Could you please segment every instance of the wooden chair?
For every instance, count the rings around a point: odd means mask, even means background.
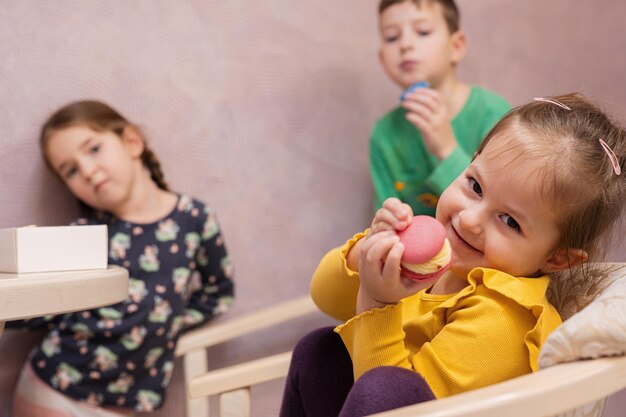
[[[404,417],[415,416],[436,417],[479,416],[538,417],[555,416],[598,417],[602,415],[605,401],[608,396],[626,387],[626,344],[623,337],[626,332],[626,264],[608,264],[609,269],[604,281],[613,283],[595,297],[596,283],[572,276],[554,277],[549,295],[565,321],[549,338],[542,350],[540,363],[543,368],[538,372],[469,392],[376,415],[380,417]],[[250,417],[250,387],[256,384],[285,377],[289,366],[291,351],[280,354],[200,374],[196,372],[188,384],[188,394],[192,400],[213,395],[219,396],[220,417]],[[311,302],[303,298],[293,304],[302,307],[292,318],[300,314],[308,314],[314,309]],[[219,332],[228,335],[231,330],[225,328]],[[608,317],[612,320],[608,330],[606,324]],[[273,324],[282,320],[274,316]]]
[[[210,323],[198,329],[183,334],[179,339],[175,352],[175,357],[182,357],[185,387],[189,387],[194,377],[205,374],[209,371],[209,366],[206,349],[232,339],[287,321],[315,313],[321,314],[308,295],[307,295],[249,314],[245,315],[223,323]],[[204,398],[193,398],[188,395],[186,402],[186,417],[208,417],[209,413],[208,401]]]

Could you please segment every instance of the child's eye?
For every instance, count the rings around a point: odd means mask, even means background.
[[[75,175],[78,171],[79,170],[75,167],[71,167],[66,170],[63,175],[65,179],[69,179]]]
[[[93,154],[98,153],[100,150],[101,149],[101,145],[99,144],[94,144],[89,148],[89,152]]]
[[[413,26],[413,29],[415,33],[419,36],[426,36],[430,35],[433,31],[433,28],[426,24],[422,22],[419,22]]]
[[[517,221],[514,218],[507,214],[503,214],[502,213],[501,218],[506,225],[510,228],[518,232],[521,232],[521,228]]]
[[[396,27],[389,27],[384,30],[381,33],[383,40],[385,43],[389,43],[394,42],[400,39],[401,34],[401,30],[400,30]]]
[[[479,183],[472,177],[468,177],[468,181],[469,185],[473,192],[475,192],[478,196],[482,196],[482,189]]]

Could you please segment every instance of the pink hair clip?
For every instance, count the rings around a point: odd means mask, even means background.
[[[613,151],[609,146],[603,139],[599,139],[599,141],[604,150],[609,158],[611,162],[615,175],[619,176],[621,173],[621,168],[619,164],[619,161],[617,157]]]
[[[619,164],[619,161],[616,155],[607,143],[602,139],[598,139],[603,149],[609,158],[615,175],[619,176],[621,173],[621,168]],[[560,107],[567,110],[571,110],[571,108],[557,100],[548,98],[539,97],[535,97],[534,101],[551,103]]]
[[[553,104],[558,106],[567,110],[571,110],[571,108],[564,104],[556,100],[548,98],[539,97],[535,97],[534,100],[534,101],[545,102]]]

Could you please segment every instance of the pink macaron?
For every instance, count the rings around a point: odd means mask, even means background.
[[[449,257],[439,260],[439,264],[430,266],[435,270],[431,273],[421,274],[414,271],[415,266],[428,263],[440,253],[446,242],[446,232],[444,226],[433,217],[423,215],[419,215],[414,217],[411,224],[405,229],[399,232],[398,235],[405,248],[402,258],[401,267],[403,275],[413,280],[420,281],[437,278],[445,272],[449,266]]]

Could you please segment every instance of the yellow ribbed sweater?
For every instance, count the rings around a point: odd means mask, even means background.
[[[311,296],[322,311],[345,322],[336,328],[350,354],[354,368],[355,380],[366,371],[378,366],[396,366],[414,370],[422,375],[438,398],[448,396],[499,382],[537,370],[539,351],[546,338],[561,322],[559,314],[546,299],[545,294],[549,280],[548,275],[537,278],[518,278],[493,269],[475,268],[468,276],[468,286],[455,294],[433,295],[424,290],[393,305],[371,310],[355,316],[356,297],[359,285],[358,273],[348,270],[345,257],[351,246],[364,234],[358,234],[343,246],[332,250],[323,258],[314,274],[311,285]]]

